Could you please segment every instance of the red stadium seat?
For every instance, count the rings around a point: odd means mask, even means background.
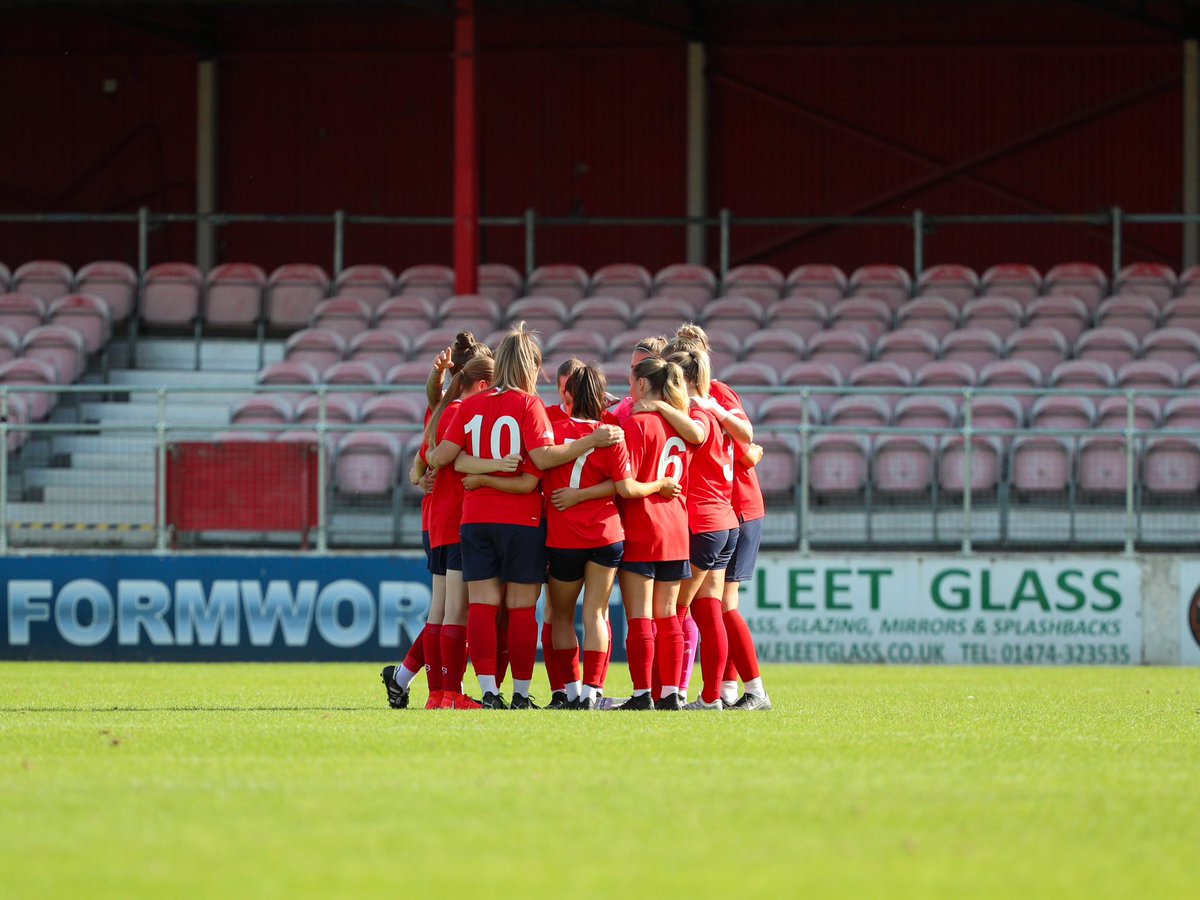
[[[592,295],[614,297],[624,300],[629,303],[634,304],[649,297],[652,287],[652,277],[646,269],[637,264],[614,264],[605,266],[593,273],[590,283],[590,291]]]
[[[451,327],[459,331],[469,331],[475,334],[487,334],[499,327],[502,320],[501,312],[497,303],[489,297],[482,295],[456,295],[444,301],[439,307],[441,327]]]
[[[958,409],[956,404],[950,397],[915,395],[900,398],[894,407],[893,424],[898,428],[923,429],[949,429],[954,427],[958,418]]]
[[[895,331],[884,333],[876,342],[873,355],[877,361],[895,363],[908,370],[914,372],[937,357],[939,346],[937,337],[932,333],[920,328],[902,328]]]
[[[350,341],[344,358],[349,361],[372,363],[380,373],[387,372],[394,366],[408,359],[410,348],[409,340],[403,333],[386,329],[375,329],[358,333]]]
[[[797,443],[792,436],[780,434],[765,434],[756,437],[756,441],[763,447],[764,456],[755,469],[765,501],[769,504],[793,503],[799,472],[799,464]]]
[[[86,369],[87,349],[83,336],[74,328],[63,325],[44,325],[32,329],[22,337],[22,358],[41,360],[51,365],[56,370],[58,383],[69,384],[77,380]]]
[[[1150,333],[1143,339],[1141,349],[1143,359],[1164,362],[1172,366],[1179,372],[1200,361],[1200,334],[1181,328],[1162,328]]]
[[[1108,298],[1101,302],[1095,319],[1098,326],[1122,328],[1140,339],[1157,327],[1160,314],[1159,306],[1149,297],[1130,295],[1121,295]]]
[[[1096,428],[1100,430],[1125,430],[1128,426],[1129,403],[1127,398],[1114,396],[1101,399],[1098,405]],[[1159,399],[1140,396],[1134,398],[1134,427],[1140,430],[1150,430],[1158,427],[1161,412]]]
[[[1014,431],[1024,427],[1024,408],[1013,396],[974,396],[971,401],[972,427],[978,430],[993,429]],[[1006,445],[1012,441],[1012,435],[997,435],[996,438]],[[965,422],[965,409],[959,412]]]
[[[766,397],[758,408],[755,423],[763,425],[800,424],[804,422],[805,401],[796,393]],[[822,419],[821,409],[813,399],[807,400],[808,420],[810,424],[819,424]]]
[[[1115,372],[1107,363],[1094,360],[1076,359],[1066,361],[1055,367],[1050,374],[1048,385],[1052,388],[1060,390],[1078,389],[1083,390],[1110,390],[1115,384]]]
[[[149,326],[179,327],[194,322],[199,313],[203,283],[203,279],[198,269],[189,263],[175,262],[152,266],[145,274],[143,281],[140,314],[143,321]]]
[[[675,333],[680,324],[697,318],[697,312],[685,300],[671,296],[657,296],[638,304],[634,312],[637,328],[641,330],[644,336],[660,334],[669,336]]]
[[[1143,476],[1146,489],[1150,494],[1185,498],[1193,503],[1200,488],[1200,444],[1194,438],[1155,436],[1147,441],[1143,462],[1144,470]]]
[[[1030,435],[1019,436],[1013,443],[1012,460],[1012,483],[1014,490],[1023,495],[1065,495],[1069,490],[1074,468],[1074,439],[1051,435]]]
[[[546,296],[558,298],[569,307],[586,295],[589,282],[588,273],[578,265],[568,264],[553,264],[538,267],[529,275],[527,292],[532,296]]]
[[[694,310],[698,310],[716,295],[717,281],[712,271],[706,267],[692,264],[674,264],[659,270],[654,277],[653,295],[659,297],[671,297],[682,300]]]
[[[984,272],[981,278],[981,290],[984,295],[1008,297],[1021,302],[1028,302],[1042,293],[1043,280],[1041,274],[1032,266],[1020,263],[1007,263],[993,266]]]
[[[1154,390],[1175,390],[1179,385],[1179,369],[1161,360],[1142,359],[1132,361],[1121,366],[1117,372],[1117,384],[1121,389],[1140,388]]]
[[[959,310],[950,301],[940,297],[926,296],[907,301],[898,308],[896,315],[896,327],[926,330],[940,340],[959,326]]]
[[[10,328],[4,326],[0,326],[0,364],[5,363],[17,357],[20,353],[21,339],[19,335]]]
[[[824,362],[835,366],[844,378],[848,377],[852,370],[868,360],[871,345],[868,340],[861,332],[853,330],[831,330],[817,333],[808,342],[809,361]]]
[[[933,360],[917,370],[914,377],[914,384],[920,388],[931,389],[950,389],[956,393],[976,383],[977,373],[971,366],[964,362],[951,360]]]
[[[267,280],[265,272],[256,265],[245,263],[228,263],[219,265],[210,271],[206,279],[206,288],[203,317],[207,325],[228,329],[243,329],[253,328],[261,318],[263,301]]]
[[[816,497],[834,497],[861,494],[867,481],[870,440],[864,436],[840,433],[822,433],[814,436],[810,445],[809,485],[812,492]]]
[[[274,270],[269,277],[267,291],[267,318],[269,326],[274,330],[294,330],[306,327],[317,305],[328,295],[330,282],[327,273],[319,266],[301,263],[283,265]]]
[[[1044,280],[1044,289],[1047,294],[1068,294],[1080,298],[1089,310],[1095,311],[1100,301],[1108,292],[1108,279],[1100,268],[1093,264],[1081,262],[1071,262],[1056,265],[1046,273]]]
[[[285,341],[284,359],[289,362],[302,362],[311,364],[319,374],[335,363],[343,360],[347,349],[347,341],[337,332],[318,329],[304,329],[293,334]]]
[[[556,333],[564,328],[570,320],[570,315],[566,304],[560,299],[549,296],[530,296],[517,300],[511,304],[506,312],[506,317],[509,324],[514,324],[519,321],[525,321],[527,329],[546,335]]]
[[[1077,463],[1077,482],[1081,494],[1105,498],[1124,497],[1129,484],[1127,472],[1127,440],[1123,437],[1097,435],[1081,439],[1079,445]]]
[[[494,299],[502,313],[522,294],[523,278],[511,265],[493,263],[480,265],[478,271],[478,293]]]
[[[793,269],[787,277],[784,289],[785,296],[810,298],[818,301],[829,307],[845,296],[848,289],[848,279],[844,272],[836,266],[821,264],[806,264]]]
[[[68,326],[79,332],[85,343],[87,353],[91,354],[99,352],[106,346],[111,338],[111,320],[107,302],[100,297],[88,294],[70,294],[52,301],[48,311],[47,324]]]
[[[976,272],[967,266],[956,264],[940,264],[924,269],[918,280],[918,294],[941,297],[954,302],[960,308],[978,293],[980,280]]]
[[[1091,315],[1084,303],[1076,297],[1063,295],[1052,295],[1034,300],[1027,309],[1026,323],[1028,327],[1050,327],[1064,336],[1069,344],[1074,342],[1083,331],[1090,327]]]
[[[784,277],[778,269],[768,265],[741,265],[729,271],[723,280],[723,293],[728,296],[744,297],[754,300],[760,308],[765,308],[780,298],[784,285]]]
[[[912,385],[912,376],[909,370],[895,363],[894,362],[868,362],[857,367],[850,373],[849,384],[854,387],[873,387],[906,388]]]
[[[355,391],[337,391],[335,395],[354,400],[355,405],[360,405],[374,393],[383,380],[381,373],[374,365],[365,362],[343,361],[332,366],[323,373],[322,382],[332,386],[356,386],[362,389]]]
[[[276,427],[289,424],[294,421],[294,408],[292,403],[284,394],[263,394],[249,397],[237,402],[232,409],[229,422],[238,425],[267,425]]]
[[[851,395],[836,398],[831,405],[826,416],[826,423],[831,426],[850,428],[884,428],[891,424],[891,412],[889,402],[883,397],[871,395]]]
[[[353,425],[359,420],[358,404],[349,395],[329,393],[324,398],[324,411],[326,425]],[[318,395],[308,395],[301,398],[295,408],[295,421],[300,424],[318,425],[321,417],[322,398]]]
[[[108,306],[112,323],[116,324],[126,320],[134,308],[138,279],[137,273],[127,264],[115,261],[96,261],[85,265],[76,274],[76,292],[98,296],[105,300]]]
[[[876,439],[871,463],[873,487],[882,495],[904,494],[909,495],[926,493],[932,488],[934,467],[935,440],[927,436],[914,435],[884,434]]]
[[[1022,326],[1024,312],[1020,302],[1009,297],[990,296],[977,298],[967,303],[962,309],[961,324],[964,329],[973,328],[982,328],[991,331],[1003,339]]]
[[[912,281],[908,272],[899,266],[884,264],[874,264],[860,267],[851,274],[849,281],[849,291],[852,296],[877,298],[886,302],[891,309],[897,308],[911,296]]]
[[[432,367],[431,363],[433,358],[431,354],[427,359],[417,359],[397,364],[386,372],[383,383],[391,385],[401,385],[411,387],[414,391],[418,389],[423,390],[428,380]]]
[[[707,330],[721,329],[743,339],[763,326],[763,307],[755,300],[747,297],[731,295],[708,302],[701,311],[699,319]]]
[[[397,481],[401,456],[401,444],[395,435],[378,432],[350,432],[342,435],[337,444],[334,479],[337,491],[341,494],[376,496],[388,496]]]
[[[74,277],[69,266],[62,262],[54,260],[34,260],[19,266],[11,275],[9,291],[39,297],[48,303],[53,300],[70,292],[74,281]]]
[[[579,301],[571,311],[571,328],[586,329],[602,336],[609,341],[617,335],[627,330],[633,317],[632,310],[628,302],[620,298],[611,296],[595,296]]]
[[[771,305],[766,312],[766,327],[773,329],[785,329],[798,335],[807,341],[813,335],[827,326],[830,311],[821,301],[806,297],[788,297]]]
[[[1075,359],[1102,363],[1115,370],[1126,363],[1136,358],[1139,352],[1139,341],[1134,333],[1123,328],[1113,327],[1102,327],[1083,332],[1075,342],[1074,353]]]
[[[53,365],[41,359],[27,358],[19,358],[0,365],[0,385],[51,386],[59,383],[58,374]],[[49,392],[19,393],[25,405],[29,423],[42,421],[57,404],[57,395]]]
[[[435,304],[449,297],[454,293],[455,273],[453,269],[442,265],[424,264],[410,267],[401,272],[396,280],[395,287],[398,293],[403,296],[420,296]],[[488,293],[482,289],[483,278],[481,266],[480,280],[482,293]]]
[[[356,296],[348,295],[340,295],[320,302],[314,310],[308,327],[334,331],[349,341],[353,336],[370,328],[373,313],[367,302]]]
[[[1003,471],[1003,444],[994,438],[985,436],[976,436],[971,439],[972,452],[969,483],[973,492],[990,492],[998,489]],[[968,481],[965,455],[966,439],[961,436],[945,436],[940,441],[937,467],[939,488],[946,493],[959,494],[964,492]]]
[[[12,293],[0,295],[0,325],[14,331],[18,336],[22,336],[33,328],[43,324],[47,314],[47,306],[45,301],[38,297],[26,294]]]
[[[1126,265],[1120,270],[1114,284],[1114,290],[1118,293],[1130,293],[1143,295],[1163,304],[1175,294],[1178,281],[1176,274],[1169,266],[1163,264],[1139,262]]]
[[[1092,428],[1095,422],[1096,414],[1095,404],[1090,398],[1078,396],[1049,395],[1037,398],[1032,408],[1030,416],[1031,428],[1036,429],[1085,430]]]
[[[422,424],[426,401],[423,395],[418,399],[411,395],[400,393],[386,393],[372,397],[365,401],[361,408],[361,421],[366,425],[411,424]]]
[[[585,363],[602,361],[607,354],[607,342],[602,335],[587,330],[577,329],[568,329],[551,336],[546,343],[543,355],[543,368],[548,376],[552,378],[559,365],[568,358],[577,358]]]
[[[841,301],[834,306],[830,315],[830,328],[845,330],[850,329],[859,331],[866,337],[869,343],[873,343],[892,326],[892,312],[887,303],[873,296],[855,296]]]
[[[943,360],[961,362],[970,366],[978,373],[987,365],[1003,357],[1003,340],[998,334],[985,328],[972,327],[956,330],[946,335],[941,344],[941,356]]]
[[[1161,325],[1165,328],[1182,328],[1200,334],[1200,297],[1193,295],[1176,298],[1166,303],[1162,313]]]
[[[774,368],[781,372],[793,364],[802,360],[806,351],[804,340],[797,334],[780,330],[761,330],[748,335],[742,345],[742,356],[745,361],[765,364]]]
[[[996,360],[985,366],[979,373],[978,387],[990,389],[1008,389],[1025,391],[1014,395],[1022,408],[1027,412],[1032,408],[1036,395],[1028,392],[1043,387],[1044,380],[1041,370],[1032,362],[1020,359]]]
[[[1193,430],[1200,431],[1200,397],[1186,396],[1173,398],[1167,401],[1163,408],[1161,428],[1165,430]]]
[[[339,273],[334,283],[333,290],[336,295],[356,297],[365,302],[370,310],[375,311],[390,297],[395,293],[396,277],[386,265],[362,264],[348,267]]]
[[[774,386],[779,384],[779,373],[771,367],[760,363],[752,362],[738,362],[725,367],[719,374],[719,379],[729,385],[736,388],[742,386]]]
[[[386,300],[376,311],[374,317],[374,328],[401,332],[412,339],[431,329],[437,317],[433,303],[425,297],[418,294],[406,294]]]
[[[1007,360],[1026,360],[1038,367],[1042,374],[1043,381],[1054,367],[1063,361],[1067,355],[1069,343],[1062,333],[1054,329],[1046,327],[1028,327],[1015,331],[1005,341]]]
[[[796,363],[788,367],[782,372],[781,381],[782,385],[801,387],[838,388],[843,385],[844,379],[838,367],[831,363],[810,360]],[[812,399],[822,411],[828,410],[836,397],[836,392],[831,391],[811,394]]]

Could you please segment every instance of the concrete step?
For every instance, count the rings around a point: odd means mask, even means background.
[[[153,484],[142,486],[111,486],[106,485],[48,486],[43,489],[43,503],[61,503],[84,504],[90,503],[143,504],[155,502]]]
[[[76,470],[101,471],[140,471],[150,473],[152,478],[155,468],[155,456],[152,452],[119,454],[78,452],[71,455],[71,468]]]
[[[8,520],[15,523],[106,524],[153,524],[155,520],[154,503],[105,504],[97,503],[16,502],[8,504]]]
[[[27,470],[21,477],[25,487],[39,488],[60,487],[86,488],[97,484],[97,474],[94,470],[79,468],[37,468]],[[148,463],[143,467],[126,470],[111,469],[103,475],[103,482],[107,487],[135,489],[153,492],[155,480],[153,465]]]
[[[255,384],[256,372],[247,372],[201,371],[140,368],[115,370],[111,372],[108,384],[153,389],[160,387],[237,388],[252,388]]]
[[[136,402],[124,403],[88,402],[80,404],[80,416],[88,422],[155,425],[160,418],[157,402]],[[225,425],[229,422],[230,406],[224,403],[205,403],[171,400],[165,405],[165,421],[172,425]]]
[[[77,453],[77,452],[118,454],[130,452],[145,453],[153,450],[156,445],[156,435],[141,433],[109,433],[100,435],[90,434],[55,434],[50,437],[51,453],[56,454]]]
[[[200,347],[200,371],[231,371],[254,372],[259,369],[259,347],[256,339],[203,338]],[[195,343],[193,337],[141,337],[137,343],[137,368],[157,369],[195,370]],[[129,351],[125,340],[112,344],[109,357],[110,369],[129,368]],[[263,345],[263,365],[282,359],[283,340],[271,339]]]
[[[157,535],[155,529],[119,529],[89,530],[9,527],[9,546],[15,548],[70,548],[146,550],[155,548]]]

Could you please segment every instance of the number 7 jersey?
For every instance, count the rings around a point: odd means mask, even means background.
[[[670,499],[656,493],[642,499],[622,501],[625,527],[625,559],[632,562],[653,562],[689,559],[690,541],[686,503],[682,494]],[[637,413],[628,417],[623,426],[632,479],[645,483],[668,477],[681,482],[690,456],[686,444],[659,413]]]
[[[631,477],[627,450],[622,442],[609,447],[590,449],[572,462],[546,470],[542,484],[546,499],[547,547],[566,549],[590,549],[607,546],[625,539],[622,524],[614,497],[587,500],[563,511],[556,509],[550,501],[553,491],[562,487],[588,488],[609,480],[620,481]],[[593,433],[600,423],[572,418],[559,418],[553,422],[556,444],[570,443]]]

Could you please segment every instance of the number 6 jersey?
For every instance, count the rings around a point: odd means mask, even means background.
[[[624,559],[633,562],[656,562],[688,559],[689,555],[689,533],[686,503],[682,493],[671,499],[656,493],[642,499],[622,501],[625,527],[625,546]],[[688,450],[686,444],[659,413],[637,413],[630,416],[623,425],[632,478],[645,484],[667,476],[681,482],[688,463]]]
[[[631,477],[628,455],[624,443],[619,443],[609,447],[591,449],[572,462],[546,470],[542,484],[546,500],[547,534],[546,546],[561,549],[592,549],[606,546],[624,540],[623,525],[613,496],[585,501],[563,511],[556,509],[550,501],[553,491],[561,487],[588,488],[608,480],[619,481]],[[592,434],[600,423],[572,418],[558,418],[553,422],[556,444],[566,444]]]

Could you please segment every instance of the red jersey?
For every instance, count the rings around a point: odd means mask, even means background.
[[[694,407],[688,412],[692,419],[706,424],[708,434],[700,445],[694,447],[688,470],[686,497],[690,531],[695,534],[736,528],[740,525],[732,507],[733,475],[732,443],[722,429],[716,415],[705,409]]]
[[[499,477],[510,477],[526,472],[541,474],[528,458],[529,451],[552,445],[553,434],[544,405],[537,397],[517,390],[491,389],[462,401],[456,417],[443,437],[471,455],[482,459],[499,460],[513,453],[521,453],[524,461],[516,473],[493,473]],[[461,524],[487,523],[539,526],[542,514],[542,495],[538,489],[528,494],[509,494],[490,487],[465,492]]]
[[[432,499],[432,495],[428,493],[424,493],[422,497],[421,512],[422,532],[429,532],[431,523]],[[417,456],[428,466],[427,452],[428,450],[427,442],[423,439]],[[427,407],[424,417],[424,425],[427,427],[432,417],[433,410]]]
[[[460,543],[460,525],[464,495],[463,480],[465,476],[450,466],[437,470],[432,499],[429,530],[431,548]],[[455,400],[447,406],[438,424],[435,446],[441,441],[457,417],[461,401]]]
[[[624,531],[614,496],[586,501],[564,511],[557,510],[549,500],[553,491],[562,487],[588,488],[608,480],[618,481],[631,477],[628,454],[623,442],[609,447],[591,449],[572,462],[546,470],[542,484],[546,499],[547,533],[546,546],[565,549],[586,549],[606,546],[624,540]],[[564,444],[585,437],[594,431],[599,423],[564,417],[554,423],[555,443]]]
[[[732,504],[735,513],[741,521],[750,521],[765,517],[765,504],[755,467],[747,467],[740,461],[748,450],[747,445],[734,441],[726,435],[726,439],[731,443],[734,462],[734,478]],[[715,380],[711,382],[710,396],[727,411],[743,419],[748,419],[739,396],[732,388],[721,382]]]
[[[554,404],[547,404],[547,415],[552,425],[556,425],[561,422],[570,419],[570,416],[560,403]],[[616,416],[610,410],[605,410],[602,414],[601,423],[615,426],[620,424]]]
[[[686,505],[682,494],[669,500],[656,492],[647,498],[626,500],[622,504],[625,526],[625,559],[634,562],[653,562],[689,559],[690,544]],[[687,445],[659,413],[635,413],[628,418],[623,426],[632,479],[641,482],[653,482],[665,476],[682,481],[687,463]]]

